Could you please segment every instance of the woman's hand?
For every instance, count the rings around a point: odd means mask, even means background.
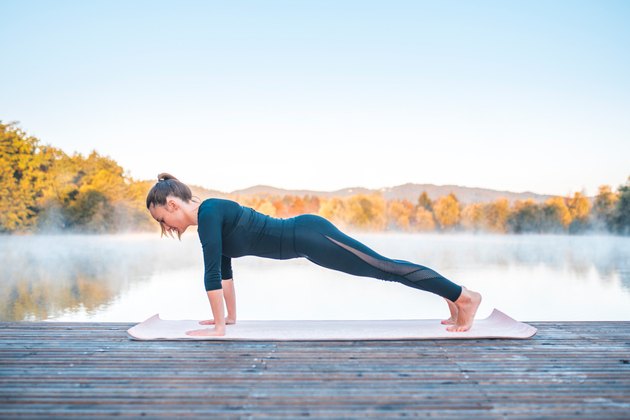
[[[186,335],[193,336],[224,336],[225,334],[225,329],[207,328],[206,329],[192,330],[186,332]]]
[[[214,319],[210,320],[204,320],[199,322],[200,325],[214,325],[215,323]],[[235,324],[236,320],[233,318],[228,317],[226,318],[225,319],[225,324],[227,325],[231,324]]]

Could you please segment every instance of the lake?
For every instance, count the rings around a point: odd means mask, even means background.
[[[0,236],[0,273],[2,285],[0,300],[0,321],[109,321],[140,322],[157,313],[164,319],[208,319],[212,317],[203,282],[203,257],[196,232],[188,231],[179,241],[153,234]],[[480,292],[484,298],[476,317],[485,319],[495,307],[521,321],[630,320],[630,238],[601,235],[570,236],[562,235],[419,234],[397,233],[349,233],[380,254],[428,266],[453,281]],[[301,319],[395,319],[446,318],[449,314],[446,304],[441,297],[396,283],[345,274],[320,267],[303,258],[281,261],[248,256],[232,260],[237,300],[237,320]]]

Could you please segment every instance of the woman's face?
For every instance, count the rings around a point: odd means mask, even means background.
[[[153,218],[160,223],[166,233],[169,234],[175,233],[179,236],[184,233],[189,224],[186,223],[184,211],[175,198],[168,197],[166,205],[157,205],[159,206],[152,205],[149,210]]]

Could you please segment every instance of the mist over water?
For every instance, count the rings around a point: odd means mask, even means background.
[[[203,285],[203,259],[197,234],[192,230],[184,234],[181,242],[153,234],[0,236],[0,321],[111,321],[140,322],[158,312],[164,319],[210,319],[211,311]],[[630,320],[630,238],[604,235],[486,235],[464,234],[350,233],[383,256],[410,261],[430,267],[455,282],[482,293],[484,298],[476,318],[485,318],[495,307],[522,321],[598,320]],[[396,283],[345,274],[320,267],[303,258],[281,261],[248,256],[233,260],[238,319],[403,319],[448,317],[447,306],[441,297]]]

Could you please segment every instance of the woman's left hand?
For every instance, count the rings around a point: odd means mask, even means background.
[[[186,335],[193,336],[223,336],[225,335],[225,331],[215,329],[207,328],[205,329],[191,330],[186,332]]]

